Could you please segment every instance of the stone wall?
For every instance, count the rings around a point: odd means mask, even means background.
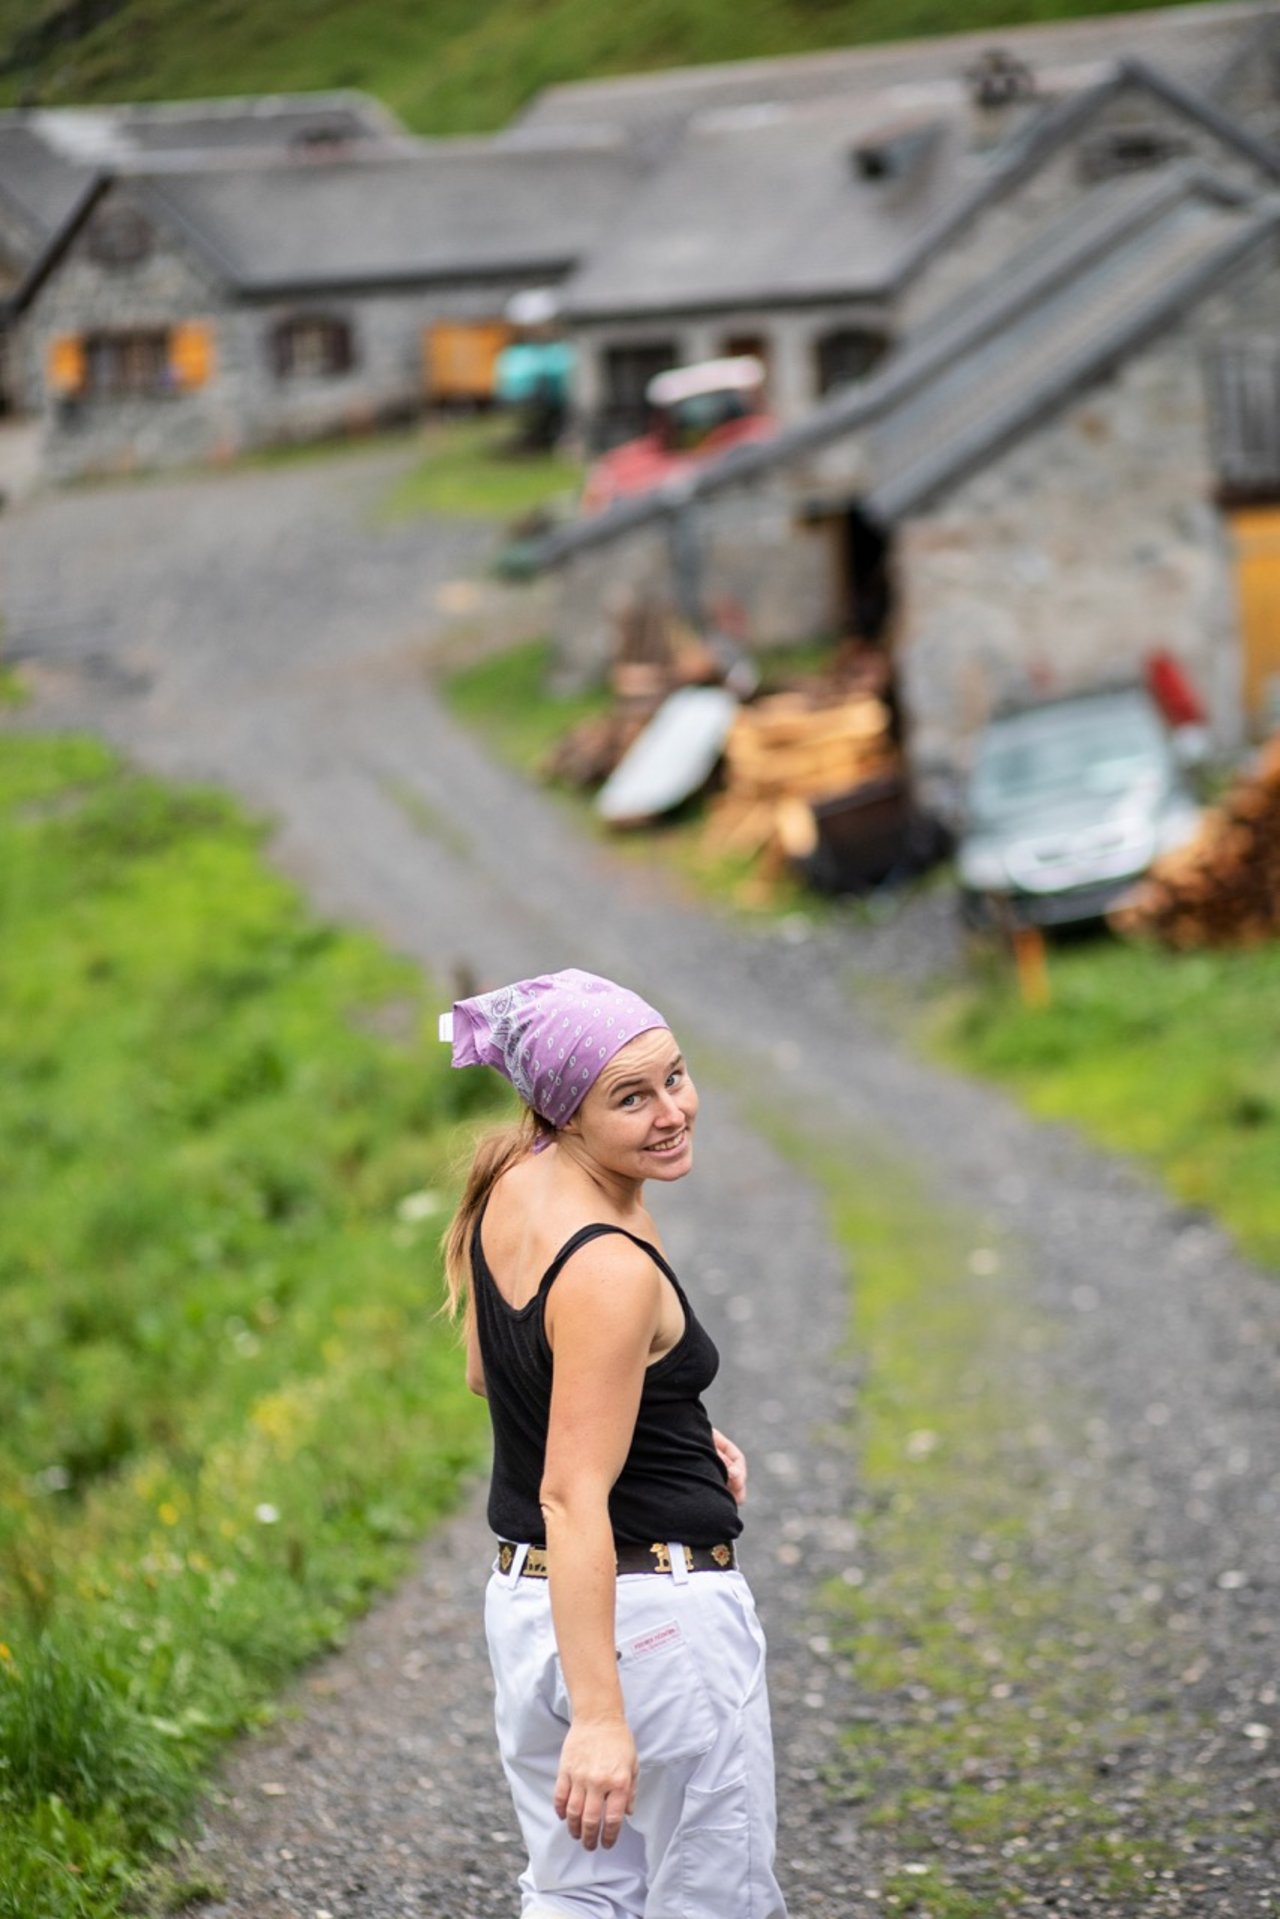
[[[1220,177],[1254,187],[1268,184],[1251,164],[1236,156],[1217,139],[1146,92],[1136,89],[1122,91],[1091,118],[1083,133],[1045,161],[1031,177],[982,212],[927,264],[904,294],[898,318],[899,331],[909,333],[973,286],[986,284],[1004,264],[1036,240],[1051,223],[1107,191],[1111,182],[1094,180],[1088,174],[1086,160],[1090,141],[1121,130],[1163,132],[1182,146],[1179,164],[1198,163]],[[1128,174],[1128,180],[1154,179],[1167,170],[1165,166]]]
[[[227,458],[246,450],[366,427],[420,409],[424,401],[423,333],[433,321],[500,318],[507,300],[523,280],[435,286],[403,292],[315,296],[280,302],[249,302],[233,298],[182,240],[156,222],[144,199],[134,201],[127,187],[116,187],[104,204],[138,212],[151,224],[155,241],[145,258],[131,266],[103,266],[82,229],[32,304],[26,321],[22,380],[37,393],[44,418],[44,471],[53,479]],[[52,343],[67,336],[177,327],[192,322],[208,327],[213,348],[208,376],[198,385],[131,397],[58,397],[49,391],[46,376]],[[272,343],[281,321],[310,315],[346,321],[353,332],[351,366],[338,374],[303,377],[279,372]]]
[[[842,582],[836,541],[828,524],[803,522],[799,509],[802,492],[793,473],[768,482],[724,492],[698,507],[702,602],[708,613],[726,601],[745,618],[747,644],[758,647],[797,643],[837,633],[841,617]],[[676,592],[665,523],[657,523],[573,557],[558,571],[555,626],[558,675],[563,685],[585,685],[602,677],[611,656],[616,618],[622,607],[640,600],[675,606]]]
[[[1211,709],[1214,736],[1225,746],[1239,737],[1238,647],[1227,537],[1215,504],[1199,331],[1187,328],[1123,370],[897,532],[895,558],[899,613],[895,644],[913,761],[922,785],[939,797],[967,761],[976,730],[1001,703],[1140,675],[1145,657],[1161,648],[1182,661]]]
[[[722,356],[731,341],[756,337],[765,343],[770,409],[785,423],[804,416],[819,399],[818,344],[824,336],[847,328],[892,333],[891,320],[883,306],[862,300],[792,308],[785,305],[737,308],[712,315],[677,313],[668,320],[622,321],[575,326],[571,331],[579,352],[574,398],[575,412],[587,426],[606,403],[604,356],[609,349],[670,341],[676,346],[678,363],[684,365]]]

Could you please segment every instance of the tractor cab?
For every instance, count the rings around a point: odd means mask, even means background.
[[[592,464],[587,475],[582,502],[583,512],[598,512],[621,497],[647,491],[692,466],[710,459],[739,443],[768,437],[776,426],[764,403],[765,367],[754,355],[738,355],[665,371],[652,378],[644,392],[652,419],[645,434],[611,449]]]

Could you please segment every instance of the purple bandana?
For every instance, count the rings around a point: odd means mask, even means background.
[[[461,1001],[441,1021],[441,1037],[452,1042],[452,1065],[457,1068],[483,1064],[495,1067],[515,1088],[525,1102],[558,1129],[570,1118],[606,1064],[624,1045],[643,1032],[667,1027],[665,1018],[635,994],[599,976],[572,968],[554,974],[539,976]]]

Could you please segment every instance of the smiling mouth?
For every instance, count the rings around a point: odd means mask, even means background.
[[[669,1155],[678,1151],[688,1140],[688,1128],[686,1127],[670,1139],[654,1144],[644,1150],[660,1155]]]

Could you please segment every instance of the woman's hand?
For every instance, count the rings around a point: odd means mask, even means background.
[[[625,1816],[634,1809],[638,1761],[633,1737],[623,1717],[572,1723],[564,1742],[554,1796],[555,1812],[566,1822],[569,1834],[590,1852],[599,1844],[610,1849],[617,1841]]]
[[[729,1490],[738,1505],[743,1505],[746,1497],[748,1470],[745,1456],[739,1448],[721,1432],[713,1428],[712,1436],[716,1451],[726,1470]]]

